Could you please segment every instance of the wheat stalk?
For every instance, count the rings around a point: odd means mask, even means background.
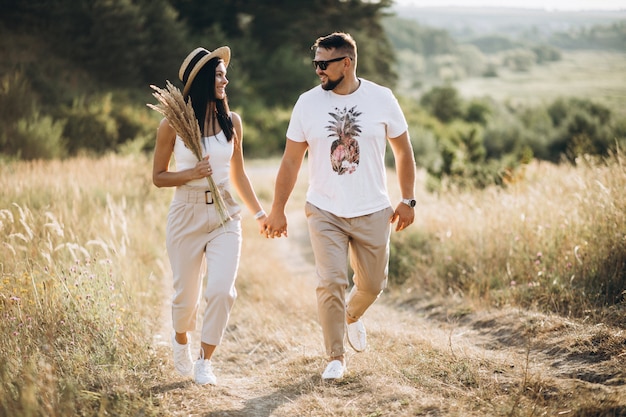
[[[202,160],[201,132],[191,103],[191,99],[185,100],[180,90],[169,81],[166,81],[166,90],[153,85],[149,86],[154,90],[153,96],[158,100],[159,104],[156,105],[148,103],[148,107],[162,114],[168,121],[182,140],[187,148],[191,150],[198,160]],[[220,191],[210,174],[207,178],[209,190],[214,198],[221,225],[230,219],[229,213]]]

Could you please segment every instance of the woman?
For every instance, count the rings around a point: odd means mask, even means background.
[[[217,384],[210,361],[216,347],[221,342],[236,295],[235,282],[239,262],[241,245],[241,231],[240,208],[230,195],[230,182],[256,219],[261,230],[265,215],[244,168],[242,145],[243,134],[241,116],[229,110],[225,89],[228,82],[226,75],[230,57],[230,48],[223,46],[212,52],[199,47],[188,55],[180,67],[179,76],[184,85],[183,96],[190,99],[202,134],[204,157],[200,162],[178,136],[166,118],[161,121],[157,133],[153,165],[153,182],[158,187],[177,187],[168,214],[166,243],[173,274],[174,293],[172,303],[173,334],[172,341],[175,367],[180,374],[193,377],[197,384]],[[197,361],[192,360],[188,332],[195,330],[197,313],[200,303],[203,279],[206,272],[207,280],[203,296],[206,303],[202,321],[200,350]],[[218,187],[227,207],[230,218],[222,224],[214,196],[207,192],[210,174]],[[176,162],[176,171],[169,170],[172,153]]]

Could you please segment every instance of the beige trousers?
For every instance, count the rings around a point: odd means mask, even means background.
[[[201,298],[205,300],[200,341],[212,345],[220,344],[229,319],[231,310],[237,295],[235,283],[241,253],[241,223],[239,213],[240,209],[227,191],[223,193],[232,218],[224,226],[219,226],[219,220],[215,204],[206,204],[204,190],[185,186],[177,188],[169,210],[166,234],[166,246],[173,274],[172,318],[174,330],[180,333],[195,331]],[[202,290],[205,274],[206,282],[203,295]]]
[[[344,342],[346,315],[354,319],[359,319],[376,300],[387,284],[389,253],[389,241],[391,230],[390,219],[393,213],[392,207],[367,215],[351,218],[338,217],[307,202],[304,210],[308,220],[310,238],[315,259],[318,282],[317,289],[318,314],[323,333],[326,352],[330,358],[345,354]],[[354,273],[353,279],[354,285],[347,299],[345,293],[348,286],[348,256]]]

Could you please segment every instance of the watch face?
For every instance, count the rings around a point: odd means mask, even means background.
[[[409,203],[410,207],[415,207],[416,203],[416,200],[412,199],[414,200],[410,200]]]

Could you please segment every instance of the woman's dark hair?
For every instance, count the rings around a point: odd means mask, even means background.
[[[215,98],[215,71],[220,62],[223,62],[218,56],[210,60],[200,69],[195,77],[189,90],[188,96],[192,101],[192,106],[203,137],[205,136],[205,117],[207,114],[207,106],[209,110],[209,130],[215,121],[217,121],[228,141],[232,140],[234,132],[233,125],[230,116],[230,112],[227,98],[219,99]]]

